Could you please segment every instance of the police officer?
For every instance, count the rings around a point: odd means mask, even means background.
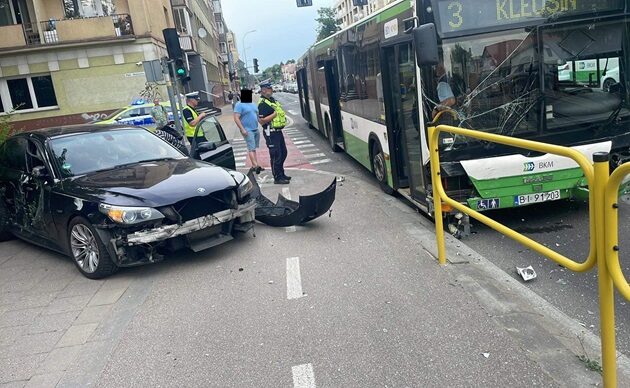
[[[287,157],[287,150],[285,140],[282,131],[286,124],[286,115],[279,102],[272,97],[273,91],[271,83],[261,83],[261,98],[258,107],[260,120],[259,121],[263,128],[263,134],[270,154],[271,166],[275,184],[288,184],[291,178],[285,174],[283,165]]]
[[[192,146],[195,128],[200,121],[207,115],[204,111],[199,115],[195,109],[198,105],[200,100],[199,93],[197,92],[193,92],[185,95],[187,104],[184,108],[182,112],[184,119],[184,134]],[[196,137],[206,139],[202,131],[201,130]]]

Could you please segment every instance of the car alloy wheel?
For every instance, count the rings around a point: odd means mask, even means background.
[[[81,269],[87,273],[93,273],[97,270],[99,261],[99,249],[95,237],[90,229],[86,226],[80,223],[73,226],[70,239],[72,254],[74,259],[81,268]]]

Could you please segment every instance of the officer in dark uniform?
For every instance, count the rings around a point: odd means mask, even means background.
[[[261,89],[261,98],[258,107],[260,120],[259,121],[263,128],[263,134],[270,154],[271,166],[275,184],[288,184],[291,178],[285,174],[283,165],[287,157],[287,148],[282,130],[286,124],[286,115],[279,102],[272,97],[273,93],[272,85],[269,83],[264,83],[260,85]]]

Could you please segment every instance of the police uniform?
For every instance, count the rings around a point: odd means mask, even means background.
[[[182,110],[184,129],[184,133],[190,143],[192,144],[195,131],[195,126],[190,124],[199,116],[195,109],[189,105],[186,105]],[[200,93],[196,92],[185,94],[186,99],[194,99],[199,100],[199,94]],[[203,131],[199,131],[196,138],[205,138]]]
[[[267,146],[269,149],[272,173],[273,174],[275,183],[288,183],[290,177],[286,176],[283,165],[287,157],[287,148],[282,130],[286,124],[286,115],[279,102],[272,97],[268,98],[261,96],[258,108],[260,117],[264,118],[276,112],[276,115],[270,123],[263,125],[263,135],[266,141]],[[261,88],[270,88],[272,84],[260,84]]]

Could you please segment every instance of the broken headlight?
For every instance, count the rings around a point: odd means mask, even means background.
[[[162,213],[155,209],[147,207],[124,207],[105,204],[100,204],[99,207],[100,212],[108,216],[112,221],[123,224],[135,224],[153,220],[157,220],[165,217]]]

